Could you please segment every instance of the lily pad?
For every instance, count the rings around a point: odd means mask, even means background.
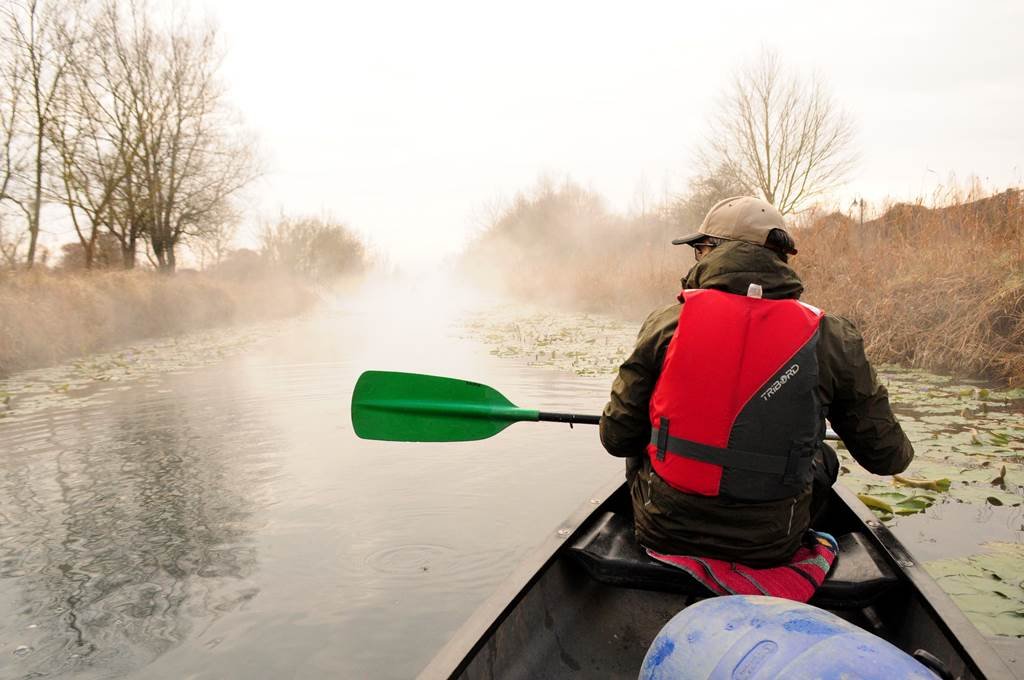
[[[1024,561],[1024,545],[1009,543],[986,543],[987,552],[963,558],[926,562],[924,567],[932,575],[978,628],[990,635],[1024,636],[1024,586],[1020,566]]]
[[[949,490],[951,482],[948,478],[943,478],[931,480],[916,479],[912,479],[898,475],[894,475],[893,480],[900,485],[916,488],[927,489],[938,492],[944,492]]]
[[[936,501],[936,497],[927,494],[903,493],[896,491],[875,491],[877,492],[857,494],[859,499],[866,505],[883,516],[902,515],[912,515],[922,512],[933,505]]]
[[[258,323],[248,327],[229,327],[197,331],[178,337],[155,338],[111,352],[79,358],[59,365],[15,373],[0,380],[0,410],[9,421],[17,421],[59,404],[80,403],[94,399],[102,389],[117,389],[114,384],[125,380],[196,368],[221,361],[226,353],[240,350],[257,341],[272,337],[294,323],[294,319]]]

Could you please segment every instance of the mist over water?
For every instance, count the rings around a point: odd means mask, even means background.
[[[221,363],[102,388],[88,399],[42,409],[0,425],[0,602],[8,614],[0,622],[0,678],[70,675],[77,677],[411,677],[507,573],[593,491],[621,469],[621,462],[603,454],[595,428],[519,423],[491,440],[470,443],[404,444],[357,440],[349,418],[351,390],[360,372],[367,369],[406,370],[459,377],[491,384],[520,406],[597,414],[608,396],[607,378],[584,378],[493,356],[458,329],[466,314],[498,303],[460,290],[440,275],[414,280],[374,281]]]

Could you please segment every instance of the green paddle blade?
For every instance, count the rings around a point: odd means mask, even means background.
[[[372,440],[434,442],[482,440],[497,434],[516,421],[538,421],[538,411],[518,408],[497,391],[486,385],[452,378],[400,372],[367,371],[360,376],[354,389],[351,411],[353,426],[358,437]]]

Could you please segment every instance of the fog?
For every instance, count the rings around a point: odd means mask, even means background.
[[[820,73],[857,123],[860,162],[850,182],[833,196],[842,207],[859,195],[876,202],[929,196],[937,185],[975,174],[997,189],[1021,182],[1024,133],[1016,121],[1024,103],[1019,71],[1024,49],[1016,34],[1024,8],[1012,1],[967,5],[952,2],[868,3],[852,7],[803,2],[775,6],[743,1],[728,6],[653,2],[622,7],[589,3],[520,3],[506,8],[467,2],[327,4],[307,2],[258,4],[209,0],[201,5],[220,26],[226,44],[225,79],[247,122],[256,130],[269,160],[266,173],[252,199],[252,213],[326,212],[346,220],[399,263],[432,258],[458,250],[475,227],[482,206],[531,185],[540,172],[568,176],[608,198],[615,210],[627,211],[643,193],[653,199],[682,189],[697,169],[693,148],[706,132],[706,118],[734,69],[768,45],[795,68]]]

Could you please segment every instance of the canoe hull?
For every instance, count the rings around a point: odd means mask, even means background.
[[[698,598],[690,594],[599,583],[571,553],[567,546],[608,512],[629,512],[629,497],[619,478],[608,484],[520,566],[475,613],[421,674],[421,678],[464,678],[468,680],[502,678],[551,679],[573,677],[636,678],[649,645],[665,623]],[[870,606],[830,610],[857,625],[876,634],[909,653],[922,648],[941,660],[954,676],[967,680],[1012,680],[1014,676],[964,615],[885,527],[850,492],[836,486],[826,527],[840,533],[859,532],[874,545],[873,551],[900,579]]]

